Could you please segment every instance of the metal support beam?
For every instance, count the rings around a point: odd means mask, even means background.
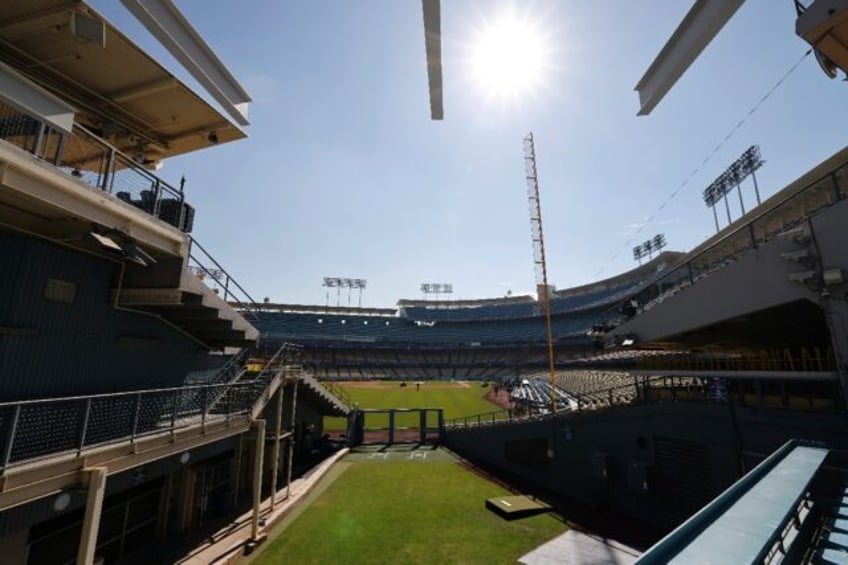
[[[88,490],[85,511],[77,556],[77,565],[89,565],[93,564],[100,521],[107,474],[107,468],[92,468],[86,470],[88,482]]]
[[[259,539],[259,524],[261,504],[261,494],[263,465],[266,422],[265,420],[256,420],[254,424],[256,427],[256,440],[254,454],[253,485],[252,491],[253,501],[253,505],[251,527],[251,539],[255,541]]]
[[[282,368],[273,376],[263,392],[256,401],[252,409],[251,414],[251,419],[258,419],[262,413],[265,407],[270,401],[276,392],[285,383],[287,369]]]
[[[250,97],[199,34],[171,0],[121,0],[124,5],[148,30],[224,108],[241,126],[250,125],[247,116]]]
[[[641,105],[638,115],[648,115],[734,14],[745,0],[697,0],[694,4],[650,66],[635,88],[639,95]]]

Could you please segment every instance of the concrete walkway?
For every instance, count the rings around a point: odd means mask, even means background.
[[[197,565],[237,563],[244,554],[244,550],[250,540],[252,511],[240,516],[232,523],[212,535],[207,543],[195,548],[188,554],[176,561],[178,565]],[[270,512],[270,497],[261,502],[260,521],[260,534],[267,532],[298,505],[336,462],[349,452],[346,448],[337,452],[312,469],[299,479],[292,481],[289,498],[285,498],[286,488],[277,491],[275,510]]]
[[[642,552],[609,539],[590,535],[574,530],[570,530],[565,533],[542,545],[520,558],[519,562],[525,565],[599,565],[603,564],[618,565],[629,565],[635,562]]]

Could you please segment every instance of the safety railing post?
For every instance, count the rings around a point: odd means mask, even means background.
[[[20,415],[22,405],[18,404],[15,407],[14,412],[7,439],[3,455],[2,467],[5,471],[10,461]]]
[[[140,413],[141,397],[141,393],[137,393],[136,396],[133,421],[130,439],[131,443],[135,441],[136,434],[137,434],[139,418]]]
[[[89,397],[86,401],[85,409],[83,418],[82,427],[79,440],[78,449],[78,456],[80,455],[85,445],[86,436],[92,401],[92,398]]]
[[[205,432],[206,417],[207,411],[207,404],[208,388],[204,387],[202,390],[201,420],[201,429]]]
[[[179,390],[173,392],[172,409],[170,425],[170,430],[173,436],[175,432],[176,420],[177,411],[178,399]]]
[[[162,191],[161,182],[159,178],[154,178],[154,183],[153,187],[154,191],[154,205],[152,213],[153,216],[158,218],[160,215],[162,195]]]
[[[184,185],[185,180],[183,176],[180,187],[179,194],[179,212],[177,220],[177,227],[182,231],[184,230],[185,222],[186,208],[185,204]]]
[[[32,152],[36,157],[41,157],[40,150],[43,141],[45,130],[45,126],[44,122],[38,121],[37,124],[38,124],[36,133],[35,138],[33,143]]]
[[[115,149],[108,148],[106,161],[103,176],[101,180],[101,184],[100,189],[111,194],[111,189],[114,175],[115,153]]]

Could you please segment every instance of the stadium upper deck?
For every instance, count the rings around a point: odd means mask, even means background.
[[[490,299],[455,301],[435,301],[399,300],[397,310],[311,307],[266,304],[258,314],[256,323],[266,340],[294,342],[319,346],[323,344],[424,345],[447,347],[456,346],[506,345],[523,346],[545,343],[546,328],[537,303],[531,296]],[[551,303],[554,336],[560,343],[591,344],[588,335],[594,326],[603,320],[603,314],[625,297],[639,291],[654,277],[672,267],[679,253],[665,252],[649,263],[627,273],[589,285],[557,292]]]

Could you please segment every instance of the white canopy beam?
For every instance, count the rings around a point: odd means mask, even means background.
[[[249,104],[251,98],[171,0],[121,0],[124,5],[150,32],[186,69],[233,118],[239,124],[243,126],[249,125],[247,117]]]
[[[442,77],[440,0],[422,0],[422,4],[425,34],[425,43],[431,114],[431,120],[443,120],[443,94]]]
[[[635,88],[639,95],[641,106],[638,115],[648,115],[734,14],[745,0],[697,0],[650,66]]]

